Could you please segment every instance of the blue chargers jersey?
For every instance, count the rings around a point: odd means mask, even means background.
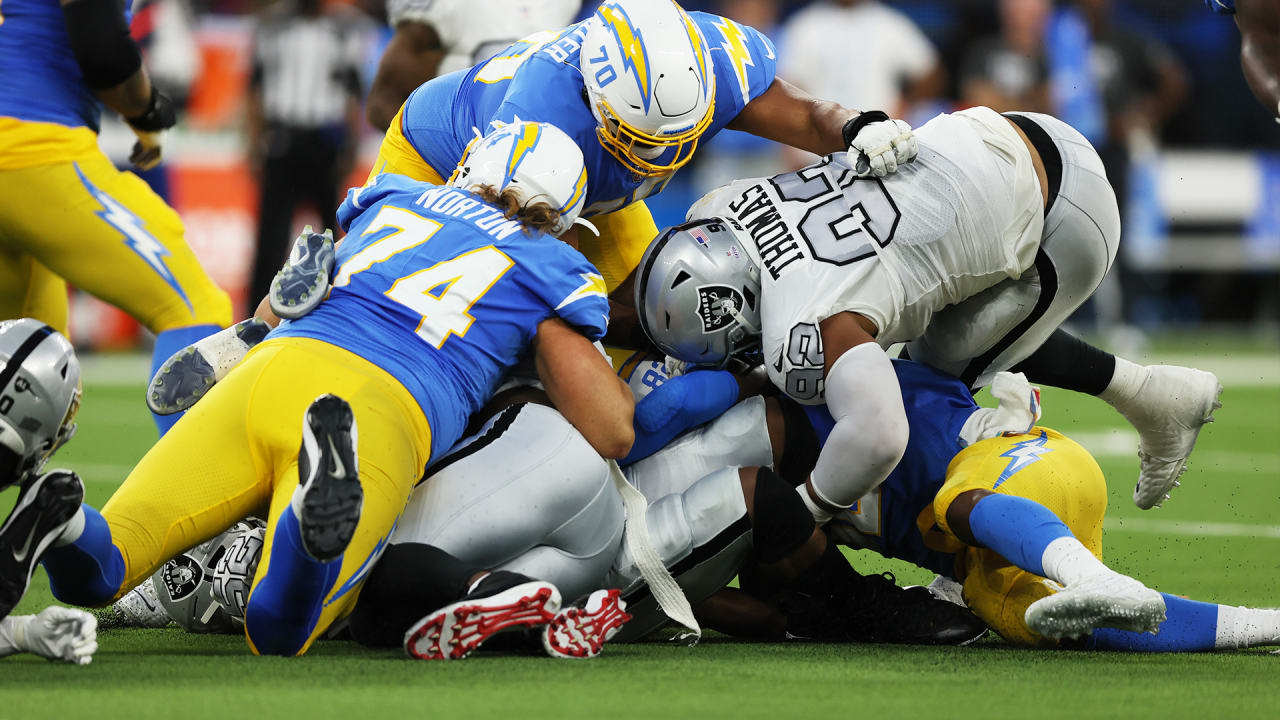
[[[1204,0],[1207,7],[1216,14],[1223,15],[1233,15],[1236,13],[1235,0]]]
[[[351,189],[338,211],[339,223],[349,234],[338,246],[332,289],[324,302],[304,317],[282,323],[269,337],[308,337],[339,346],[383,368],[403,384],[419,403],[431,428],[433,457],[453,446],[462,435],[469,417],[488,401],[509,369],[526,355],[539,322],[558,315],[594,342],[605,335],[609,309],[602,277],[576,249],[549,235],[531,233],[471,192],[413,181],[403,176],[383,174],[367,187]]]
[[[661,190],[667,178],[638,178],[604,149],[596,135],[597,123],[587,102],[579,62],[587,20],[555,33],[539,34],[513,44],[483,64],[431,80],[410,94],[402,112],[402,132],[423,159],[447,179],[477,131],[487,133],[491,122],[535,121],[553,124],[574,139],[583,152],[589,181],[584,217],[611,212]],[[699,141],[704,143],[734,119],[751,100],[765,92],[775,79],[776,59],[772,42],[758,31],[717,15],[691,11],[710,49],[716,82],[714,119]]]
[[[101,107],[93,93],[85,84],[71,46],[59,0],[0,0],[0,115],[24,121],[54,123],[70,127],[86,126],[97,132]]]
[[[947,466],[963,448],[959,436],[963,425],[978,407],[962,381],[921,364],[903,360],[892,360],[902,392],[910,433],[903,459],[880,487],[879,508],[854,508],[854,512],[865,517],[878,517],[878,535],[856,522],[849,523],[868,535],[871,544],[884,555],[901,559],[948,576],[954,575],[954,555],[926,548],[915,519],[930,504],[945,482]],[[825,405],[804,406],[822,444],[826,442],[834,423]],[[846,513],[835,516],[834,523],[848,522],[852,515]]]

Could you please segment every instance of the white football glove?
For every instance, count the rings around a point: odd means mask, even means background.
[[[81,610],[63,607],[52,606],[33,616],[10,618],[15,621],[14,644],[18,649],[52,659],[80,665],[88,665],[98,647],[96,639],[97,620],[93,615]]]
[[[889,119],[869,123],[862,127],[852,139],[849,146],[849,152],[852,156],[855,173],[860,177],[874,176],[881,177],[896,172],[899,166],[912,162],[917,156],[917,143],[909,124],[900,119]]]
[[[1040,390],[1029,383],[1023,373],[997,372],[988,390],[999,401],[996,408],[980,408],[971,415],[961,429],[960,440],[965,446],[1007,434],[1021,434],[1029,432],[1041,415]]]

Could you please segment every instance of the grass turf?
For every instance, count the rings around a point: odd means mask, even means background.
[[[407,714],[472,717],[656,717],[787,717],[832,710],[865,716],[913,712],[983,718],[1028,712],[1047,717],[1273,717],[1280,702],[1279,658],[1263,652],[1164,656],[1018,650],[992,640],[967,649],[749,644],[713,637],[692,649],[656,642],[610,647],[600,660],[569,664],[538,657],[478,656],[461,663],[412,663],[393,652],[371,652],[347,642],[321,642],[305,659],[251,658],[237,636],[192,636],[176,630],[121,630],[101,633],[101,649],[90,667],[59,666],[27,655],[5,659],[0,677],[0,718],[131,717],[234,717],[237,713],[314,717]],[[1111,483],[1106,555],[1110,564],[1162,590],[1205,600],[1262,606],[1277,606],[1274,580],[1280,567],[1280,528],[1273,519],[1280,504],[1280,452],[1274,440],[1280,427],[1280,388],[1272,381],[1228,384],[1218,421],[1204,432],[1183,485],[1165,509],[1142,513],[1129,500],[1138,465],[1122,420],[1099,401],[1046,390],[1044,422],[1078,438],[1094,450]],[[154,432],[141,403],[141,386],[95,382],[89,377],[79,435],[56,463],[77,469],[86,480],[89,502],[100,505],[149,445]],[[904,582],[928,579],[920,572],[866,554],[857,559],[863,570],[893,569]],[[17,612],[33,612],[52,602],[42,571]],[[1280,356],[1249,355],[1264,376],[1276,378]],[[0,494],[5,508],[13,502],[13,490]]]

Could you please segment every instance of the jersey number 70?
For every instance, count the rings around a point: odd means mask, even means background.
[[[452,336],[464,337],[475,319],[468,311],[515,264],[512,259],[491,244],[462,254],[396,280],[384,295],[423,316],[415,331],[417,336],[438,349]],[[383,206],[363,233],[362,237],[390,228],[394,231],[356,253],[340,266],[332,287],[341,287],[349,284],[353,276],[404,251],[414,248],[428,241],[443,226],[440,222],[422,217],[404,208]]]

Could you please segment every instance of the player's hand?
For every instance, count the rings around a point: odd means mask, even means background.
[[[46,658],[82,665],[88,665],[98,647],[96,639],[97,620],[94,616],[81,610],[63,607],[52,606],[29,618],[19,618],[27,621],[16,639],[20,649]]]
[[[138,116],[125,119],[138,137],[130,157],[130,162],[141,170],[148,170],[154,167],[160,162],[162,153],[161,149],[163,132],[177,124],[177,109],[171,98],[153,86],[150,100],[146,111]]]
[[[1041,415],[1040,390],[1029,383],[1023,373],[997,372],[988,390],[998,403],[996,408],[980,408],[972,414],[961,429],[960,439],[966,446],[984,440],[1006,435],[1024,434],[1030,431]]]
[[[159,164],[162,158],[162,143],[163,133],[159,132],[153,133],[134,130],[138,137],[134,145],[129,158],[130,163],[140,170],[150,170]]]
[[[844,132],[855,173],[862,178],[871,175],[881,177],[896,172],[899,166],[912,162],[917,154],[917,143],[910,125],[903,120],[889,119],[885,113],[878,111],[868,111],[846,124]]]

